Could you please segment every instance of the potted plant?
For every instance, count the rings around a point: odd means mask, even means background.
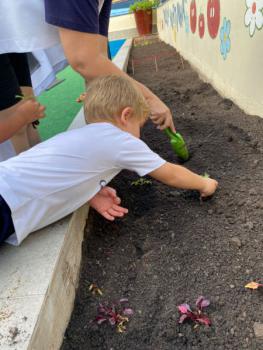
[[[152,33],[152,9],[157,7],[159,3],[159,0],[139,0],[141,1],[136,1],[131,5],[130,6],[130,11],[134,13],[135,17],[136,24],[139,35],[148,35]]]

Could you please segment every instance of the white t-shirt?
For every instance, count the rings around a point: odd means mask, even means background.
[[[0,54],[14,52],[31,52],[39,64],[31,72],[32,83],[35,95],[39,95],[43,91],[56,79],[56,74],[67,65],[63,49],[60,43],[59,31],[57,27],[49,24],[45,21],[45,15],[44,0],[0,0]],[[100,11],[105,0],[99,0],[98,6]]]
[[[109,123],[94,123],[83,127],[62,133],[34,147],[18,156],[0,163],[0,193],[6,201],[11,209],[15,230],[15,234],[9,237],[8,242],[15,245],[20,244],[29,233],[48,225],[58,220],[72,212],[81,206],[94,196],[101,189],[100,184],[103,179],[107,183],[123,169],[134,171],[143,176],[158,168],[166,162],[151,150],[144,142],[128,133],[123,131]]]
[[[49,24],[45,21],[45,13],[44,0],[0,0],[0,53],[15,52],[32,52],[36,50],[49,48],[60,43],[59,33],[57,27]],[[98,4],[99,12],[100,12],[104,2],[104,0],[99,0]]]

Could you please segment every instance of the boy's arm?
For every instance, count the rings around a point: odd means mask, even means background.
[[[211,196],[215,191],[218,185],[217,181],[210,178],[205,178],[192,172],[184,167],[167,162],[157,169],[149,173],[150,176],[163,183],[170,186],[182,189],[196,190],[200,192],[201,197]]]

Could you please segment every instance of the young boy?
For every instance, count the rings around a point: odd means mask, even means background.
[[[85,116],[89,124],[82,128],[69,131],[58,135],[7,161],[0,163],[0,221],[2,226],[0,230],[0,241],[6,240],[13,244],[20,244],[28,234],[58,220],[77,209],[87,201],[107,219],[112,220],[116,217],[120,217],[127,213],[127,209],[120,207],[120,200],[112,188],[101,188],[109,182],[124,168],[136,172],[141,176],[148,174],[154,178],[168,185],[184,189],[198,190],[202,197],[213,195],[217,187],[217,181],[197,175],[181,166],[168,163],[155,153],[140,139],[140,129],[148,117],[149,109],[144,98],[131,81],[126,78],[115,76],[107,76],[93,81],[88,89],[85,104]]]

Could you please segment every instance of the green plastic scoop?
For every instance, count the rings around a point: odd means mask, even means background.
[[[189,153],[185,142],[183,138],[180,133],[177,132],[175,133],[169,128],[164,129],[164,130],[166,134],[170,139],[170,141],[172,148],[175,153],[181,160],[186,161],[189,159]]]

